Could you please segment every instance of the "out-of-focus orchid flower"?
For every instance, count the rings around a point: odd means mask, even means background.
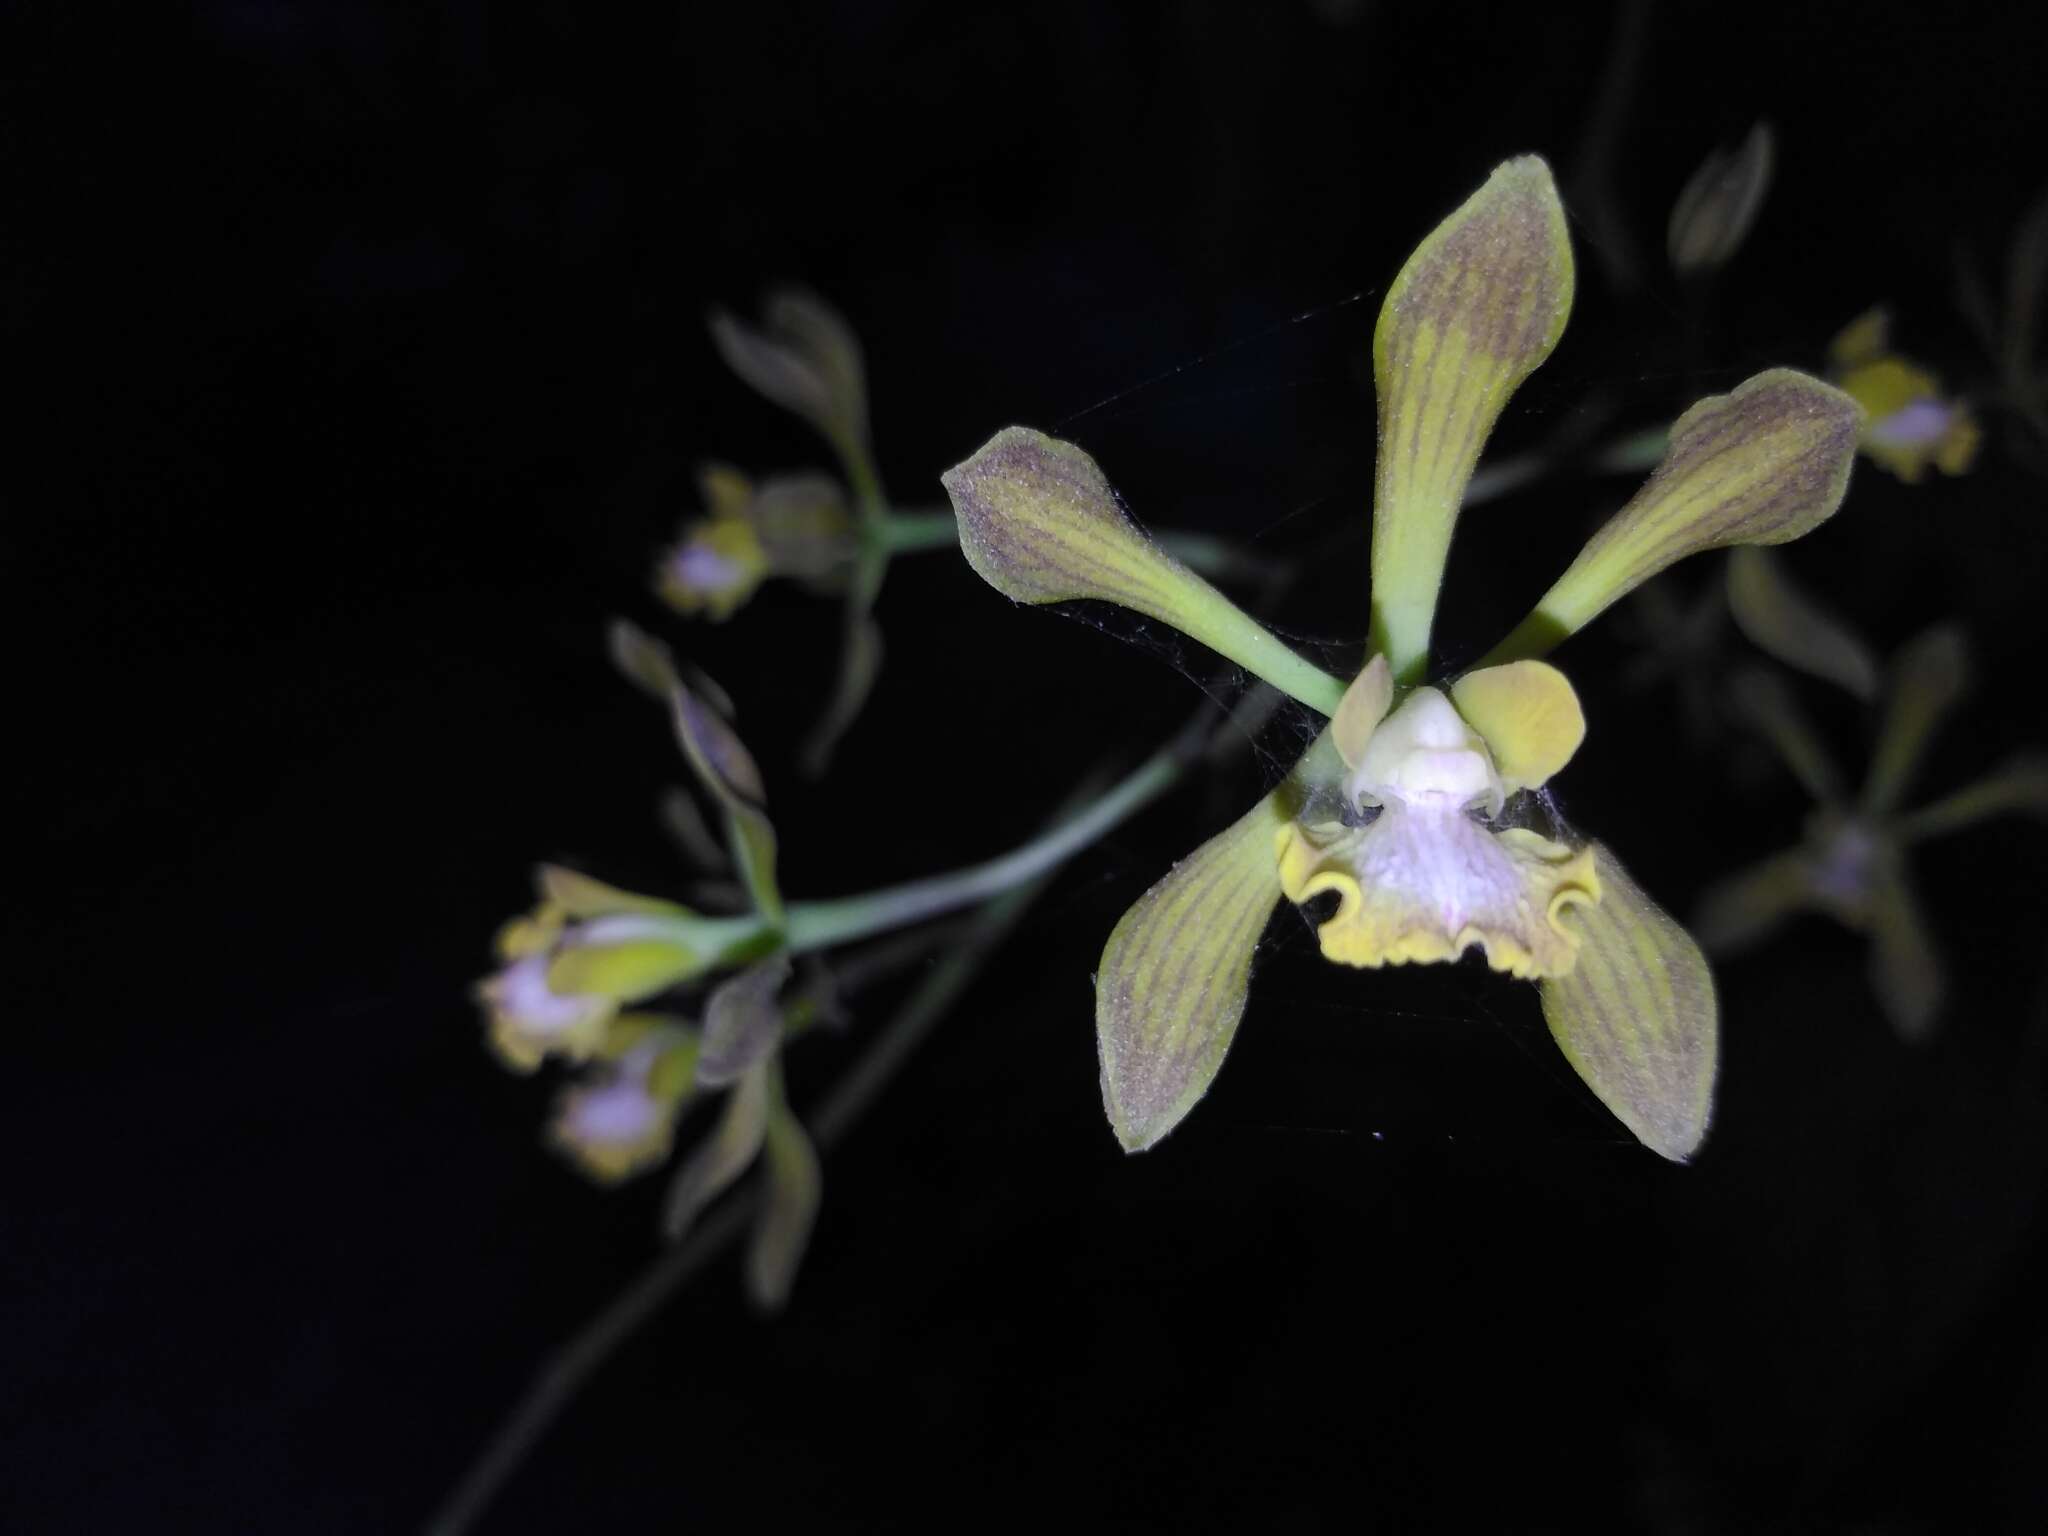
[[[791,974],[790,950],[823,943],[793,944],[775,873],[777,845],[759,769],[725,716],[730,704],[707,678],[689,682],[663,646],[622,623],[612,633],[613,658],[627,676],[667,704],[679,744],[701,789],[723,818],[728,855],[746,890],[750,911],[706,917],[672,902],[625,892],[555,866],[542,867],[540,906],[502,929],[498,946],[507,966],[479,986],[498,1053],[509,1065],[528,1071],[549,1054],[590,1066],[559,1100],[550,1137],[593,1178],[612,1183],[667,1160],[679,1118],[690,1095],[727,1091],[725,1109],[704,1142],[683,1161],[670,1194],[664,1223],[678,1237],[703,1207],[760,1162],[765,1172],[764,1198],[746,1263],[750,1293],[764,1308],[781,1305],[795,1274],[818,1206],[819,1163],[782,1090],[779,1054],[790,1014],[779,995]],[[722,970],[733,971],[708,993],[700,1031],[677,1019],[620,1011]],[[854,936],[884,925],[841,924]]]
[[[825,589],[843,583],[858,554],[858,540],[843,489],[828,476],[813,474],[772,476],[757,486],[731,465],[705,465],[698,476],[706,514],[685,525],[677,544],[663,553],[656,567],[656,589],[669,605],[686,616],[701,614],[715,622],[729,618],[767,578],[791,578]]]
[[[679,1018],[649,1013],[628,1013],[612,1019],[597,1057],[582,1079],[561,1093],[549,1137],[590,1177],[604,1183],[616,1183],[665,1161],[672,1148],[676,1125],[693,1087],[699,1045],[696,1031]]]
[[[595,1054],[614,1015],[624,1008],[773,948],[785,915],[775,876],[776,840],[758,767],[721,711],[724,696],[704,678],[691,689],[665,649],[631,626],[621,624],[611,633],[614,659],[626,675],[667,704],[679,744],[702,790],[721,813],[729,855],[748,897],[749,912],[707,916],[670,901],[625,891],[563,868],[545,864],[538,872],[541,900],[536,909],[501,928],[496,944],[505,967],[478,985],[494,1046],[509,1066],[529,1071],[549,1054],[580,1062]]]
[[[558,1098],[549,1138],[583,1171],[598,1182],[615,1183],[661,1165],[673,1149],[679,1120],[693,1097],[724,1093],[720,1117],[679,1166],[664,1205],[664,1228],[671,1241],[681,1236],[704,1207],[758,1165],[765,1172],[763,1196],[745,1263],[750,1293],[757,1304],[772,1310],[785,1300],[817,1213],[821,1189],[819,1162],[783,1091],[779,1055],[785,1032],[785,1011],[777,995],[792,972],[787,957],[778,955],[733,976],[710,993],[701,1030],[669,1015],[625,1013],[610,1020],[594,1062]]]
[[[671,902],[624,891],[558,866],[542,865],[537,873],[541,900],[533,912],[505,924],[496,941],[502,968],[479,983],[475,993],[486,1009],[490,1042],[503,1063],[517,1071],[531,1071],[550,1055],[581,1062],[595,1055],[620,1009],[658,995],[713,968],[758,926],[747,917],[703,917]]]
[[[725,311],[714,311],[709,320],[713,342],[730,369],[765,398],[808,421],[831,445],[851,486],[850,551],[845,580],[845,630],[834,693],[806,751],[811,772],[822,774],[839,739],[858,716],[881,668],[881,636],[871,615],[893,550],[929,537],[924,519],[899,517],[891,511],[872,452],[863,348],[848,321],[816,295],[787,288],[771,291],[764,302],[760,327],[749,327]]]
[[[1967,403],[1944,395],[1936,375],[1890,350],[1890,315],[1881,307],[1862,314],[1834,338],[1829,347],[1829,377],[1865,411],[1860,446],[1872,460],[1904,482],[1917,484],[1931,465],[1947,475],[1959,475],[1970,468],[1980,443],[1980,429]]]
[[[1418,248],[1388,291],[1373,341],[1379,417],[1368,663],[1348,685],[1312,666],[1148,538],[1127,515],[1098,467],[1077,447],[1011,427],[946,476],[967,560],[991,585],[1021,603],[1109,600],[1176,626],[1332,720],[1282,785],[1148,890],[1111,933],[1097,977],[1097,1024],[1105,1109],[1124,1147],[1141,1151],[1169,1133],[1208,1089],[1241,1020],[1255,947],[1275,905],[1335,891],[1339,903],[1318,930],[1326,957],[1359,967],[1452,959],[1476,947],[1495,969],[1538,981],[1550,1030],[1583,1080],[1646,1145],[1674,1160],[1689,1157],[1704,1137],[1713,1091],[1717,1024],[1712,981],[1697,945],[1635,886],[1610,853],[1558,824],[1541,787],[1570,760],[1586,728],[1570,682],[1537,658],[1673,561],[1709,548],[1795,539],[1832,514],[1846,489],[1858,416],[1853,401],[1807,376],[1775,369],[1695,406],[1675,423],[1664,459],[1640,493],[1600,530],[1528,617],[1472,672],[1432,683],[1429,637],[1452,529],[1484,440],[1513,390],[1550,354],[1570,312],[1574,274],[1563,212],[1548,167],[1534,156],[1509,162]]]
[[[1907,852],[1917,842],[2006,813],[2048,814],[2048,756],[2024,755],[1977,782],[1915,811],[1904,810],[1905,797],[1935,728],[1967,687],[1967,656],[1960,633],[1943,626],[1908,645],[1891,667],[1876,750],[1862,789],[1854,795],[1791,691],[1770,673],[1747,673],[1736,682],[1743,713],[1765,735],[1816,804],[1800,844],[1718,884],[1703,899],[1693,925],[1708,949],[1730,955],[1759,943],[1797,914],[1818,911],[1871,938],[1871,983],[1881,1006],[1901,1039],[1926,1038],[1936,1021],[1943,991],[1938,955],[1906,873]]]

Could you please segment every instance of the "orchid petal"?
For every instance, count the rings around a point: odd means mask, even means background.
[[[676,903],[623,890],[562,866],[543,863],[536,871],[536,879],[544,899],[556,903],[566,917],[578,920],[626,913],[658,916],[687,918],[693,914]]]
[[[884,642],[880,626],[868,614],[860,614],[850,622],[844,633],[838,673],[827,708],[804,746],[804,765],[807,773],[814,778],[825,775],[840,740],[859,716],[882,669]]]
[[[685,789],[678,786],[663,793],[659,803],[659,816],[664,829],[674,841],[687,862],[695,869],[710,872],[725,870],[730,862],[728,851],[713,834],[696,799]]]
[[[709,315],[713,343],[732,372],[770,401],[806,419],[843,453],[864,451],[867,435],[867,408],[863,357],[858,338],[846,320],[816,295],[793,289],[772,290],[763,306],[763,328],[755,330],[721,309]]]
[[[558,990],[549,983],[546,954],[534,953],[516,959],[475,986],[474,995],[487,1011],[489,1044],[506,1067],[521,1073],[533,1071],[551,1054],[575,1061],[590,1059],[600,1049],[618,1002],[612,997]]]
[[[1893,663],[1887,710],[1861,801],[1867,815],[1883,816],[1898,808],[1936,728],[1965,692],[1970,682],[1969,656],[1962,631],[1944,624],[1924,633],[1908,644]]]
[[[1825,383],[1791,370],[1773,369],[1756,375],[1728,394],[1695,403],[1674,425],[1665,458],[1636,496],[1601,528],[1527,618],[1485,659],[1495,662],[1542,655],[1618,599],[1680,559],[1709,549],[1746,544],[1779,544],[1805,535],[1834,513],[1845,494],[1861,419],[1854,401]]]
[[[1526,156],[1501,164],[1479,190],[1416,248],[1387,292],[1373,338],[1380,428],[1372,541],[1372,651],[1388,655],[1397,683],[1418,683],[1426,667],[1430,633],[1447,552],[1468,481],[1492,426],[1514,390],[1546,359],[1561,335],[1571,308],[1575,277],[1565,218],[1550,169],[1540,157]]]
[[[780,1072],[774,1073],[761,1153],[765,1176],[761,1207],[750,1235],[745,1262],[745,1281],[751,1301],[763,1311],[776,1312],[785,1304],[806,1249],[822,1197],[822,1173],[819,1158],[809,1137],[791,1110],[782,1089]]]
[[[1207,1091],[1224,1060],[1244,1010],[1253,953],[1281,893],[1274,860],[1274,840],[1287,815],[1278,790],[1178,864],[1133,905],[1109,936],[1096,979],[1096,1012],[1102,1091],[1110,1125],[1127,1152],[1146,1150],[1172,1131]]]
[[[1753,667],[1737,674],[1730,684],[1730,695],[1736,713],[1766,738],[1801,785],[1818,805],[1833,806],[1842,798],[1841,776],[1833,759],[1795,695],[1777,674]]]
[[[754,499],[755,491],[751,478],[736,466],[716,461],[707,461],[698,465],[696,475],[699,493],[708,514],[714,519],[743,521]]]
[[[1926,1039],[1937,1016],[1944,989],[1939,959],[1920,908],[1902,871],[1893,864],[1877,872],[1868,914],[1872,945],[1870,977],[1880,1003],[1899,1036],[1910,1043]]]
[[[776,954],[720,983],[706,1002],[701,1051],[696,1068],[696,1081],[706,1088],[727,1086],[737,1080],[775,1049],[783,1033],[783,1016],[776,997],[791,975],[791,962],[786,954]]]
[[[1717,1006],[1711,972],[1695,940],[1641,891],[1604,846],[1595,844],[1602,899],[1572,908],[1565,918],[1580,934],[1578,962],[1567,974],[1543,981],[1540,992],[1545,1020],[1564,1055],[1592,1091],[1645,1146],[1672,1161],[1687,1161],[1703,1142],[1711,1112],[1718,1054]]]
[[[1792,916],[1814,905],[1806,854],[1795,849],[1777,855],[1717,883],[1704,894],[1690,927],[1704,949],[1715,954],[1733,953],[1761,941]]]
[[[686,685],[667,648],[624,620],[614,622],[609,635],[614,661],[632,681],[668,703],[679,744],[697,779],[725,813],[728,842],[734,863],[757,909],[770,923],[780,926],[785,911],[776,881],[777,837],[764,808],[765,792],[759,768],[733,729],[709,703],[723,696],[703,678],[696,689]]]
[[[672,1242],[681,1237],[704,1207],[733,1184],[756,1160],[765,1138],[769,1116],[774,1057],[759,1061],[729,1092],[723,1114],[709,1136],[691,1152],[679,1168],[666,1196],[662,1220],[664,1235]]]
[[[1736,151],[1711,153],[1687,182],[1674,206],[1667,232],[1667,249],[1674,269],[1682,278],[1714,271],[1733,257],[1753,226],[1770,185],[1775,155],[1770,124],[1758,121]]]
[[[546,967],[546,982],[551,991],[564,996],[589,995],[629,1003],[651,997],[702,972],[714,957],[669,935],[629,930],[617,933],[606,927],[633,919],[599,919],[571,931],[562,947]]]
[[[1570,681],[1554,667],[1539,661],[1520,661],[1467,673],[1450,686],[1450,696],[1458,711],[1486,742],[1506,792],[1538,788],[1566,765],[1584,740],[1586,726],[1582,708]]]
[[[604,1064],[559,1096],[549,1138],[593,1179],[613,1184],[665,1160],[672,1146],[674,1127],[690,1090],[697,1044],[692,1032],[646,1015],[629,1015],[613,1021],[612,1036],[633,1036],[632,1045],[619,1049],[616,1039],[607,1039]]]
[[[1347,688],[1331,721],[1329,732],[1332,741],[1347,767],[1355,769],[1362,758],[1372,733],[1386,716],[1391,705],[1394,691],[1390,668],[1384,656],[1375,655]]]
[[[1900,819],[1894,826],[1895,835],[1904,843],[1959,830],[1996,816],[2015,812],[2048,817],[2048,757],[2027,753],[2012,760],[1988,776]]]
[[[1868,703],[1878,692],[1879,666],[1869,647],[1844,624],[1821,608],[1789,578],[1781,561],[1764,547],[1738,547],[1730,552],[1726,586],[1730,608],[1737,625],[1754,644],[1784,664],[1836,684]]]
[[[656,568],[654,587],[664,602],[686,618],[700,614],[712,622],[724,622],[750,598],[770,572],[769,559],[753,526],[741,518],[710,518],[688,524],[679,543],[664,552]]]
[[[858,536],[845,492],[837,480],[817,472],[770,477],[750,499],[741,514],[758,538],[773,574],[819,583],[852,563],[858,555]]]
[[[1279,872],[1283,895],[1300,904],[1334,891],[1340,905],[1317,929],[1323,955],[1334,962],[1362,967],[1451,961],[1478,945],[1492,969],[1533,980],[1567,971],[1576,963],[1577,934],[1561,920],[1569,908],[1601,899],[1590,851],[1572,849],[1524,827],[1494,831],[1455,807],[1433,809],[1390,799],[1374,821],[1361,828],[1289,825],[1279,841]]]
[[[1829,343],[1828,358],[1831,370],[1844,370],[1874,362],[1887,355],[1890,349],[1891,318],[1887,307],[1877,306],[1863,313],[1843,328]]]
[[[941,478],[958,516],[961,548],[970,565],[987,583],[1017,602],[1041,604],[1087,599],[1112,602],[1170,624],[1325,715],[1335,712],[1344,685],[1298,656],[1209,584],[1172,557],[1128,517],[1099,467],[1082,449],[1030,429],[1011,426]]]

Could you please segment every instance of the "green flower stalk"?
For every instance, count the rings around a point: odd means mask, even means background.
[[[1967,689],[1968,657],[1959,631],[1937,626],[1907,646],[1891,667],[1876,746],[1862,788],[1851,794],[1834,760],[1789,689],[1770,673],[1745,673],[1735,684],[1740,711],[1763,733],[1815,803],[1801,843],[1717,884],[1704,896],[1693,924],[1710,951],[1731,956],[1756,946],[1801,913],[1821,913],[1870,938],[1870,980],[1880,1006],[1900,1039],[1916,1043],[1932,1033],[1944,991],[1939,957],[1909,878],[1908,853],[1917,844],[2006,814],[2048,815],[2048,757],[2023,754],[1987,776],[1917,810],[1905,810],[1906,795],[1938,725]]]
[[[1540,791],[1576,752],[1587,726],[1571,683],[1540,657],[1621,597],[1681,558],[1707,549],[1793,540],[1831,516],[1845,494],[1859,411],[1842,393],[1801,374],[1775,369],[1693,407],[1674,425],[1659,468],[1500,645],[1462,677],[1431,680],[1429,638],[1450,538],[1488,432],[1513,391],[1548,355],[1565,328],[1575,281],[1565,219],[1548,166],[1531,156],[1509,162],[1418,247],[1388,291],[1373,340],[1379,419],[1368,662],[1348,683],[1309,664],[1189,570],[1130,520],[1099,469],[1078,447],[1011,427],[945,477],[968,561],[992,586],[1021,603],[1109,600],[1175,625],[1331,720],[1283,783],[1147,890],[1111,933],[1096,977],[1098,1045],[1107,1118],[1127,1151],[1147,1149],[1175,1128],[1212,1083],[1239,1026],[1258,939],[1278,902],[1338,897],[1317,931],[1327,959],[1361,967],[1449,960],[1477,948],[1494,969],[1539,983],[1544,1015],[1564,1054],[1597,1095],[1645,1145],[1673,1160],[1689,1158],[1704,1137],[1712,1098],[1718,1031],[1712,980],[1697,944],[1637,888],[1608,850],[1565,829]]]

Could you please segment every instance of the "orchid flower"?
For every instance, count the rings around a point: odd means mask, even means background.
[[[800,576],[804,565],[826,564],[844,590],[844,629],[834,694],[805,751],[810,771],[821,775],[839,741],[863,709],[882,665],[882,635],[873,613],[892,554],[945,540],[944,518],[893,512],[879,476],[871,441],[864,351],[848,320],[819,297],[799,289],[781,288],[767,294],[758,329],[719,309],[708,318],[713,343],[730,369],[764,398],[807,421],[830,445],[846,477],[850,498],[824,477],[807,477],[805,497],[814,503],[813,515],[772,534],[770,510],[756,503],[744,521],[754,538],[750,546],[735,524],[736,488],[729,482],[706,491],[713,515],[662,564],[656,588],[684,613],[702,609],[718,616],[707,591],[701,600],[690,596],[689,575],[675,565],[698,549],[700,578],[729,582],[726,613],[780,566]],[[843,520],[816,515],[821,491],[838,498]],[[727,549],[712,547],[713,533],[724,539]],[[720,499],[728,505],[721,522]]]
[[[1854,320],[1829,343],[1829,377],[1861,406],[1866,415],[1862,430],[1862,449],[1875,463],[1908,485],[1920,481],[1930,465],[1951,476],[1965,473],[1973,463],[1982,432],[1967,402],[1944,395],[1938,377],[1911,360],[1890,351],[1890,313],[1877,307]]]
[[[699,469],[699,483],[706,514],[686,524],[676,545],[664,552],[656,567],[656,590],[671,607],[688,617],[701,614],[717,623],[729,618],[767,578],[792,578],[826,590],[845,579],[858,554],[858,541],[843,489],[829,476],[810,474],[772,476],[757,486],[733,466],[713,463]]]
[[[1906,645],[1888,672],[1875,751],[1861,789],[1851,794],[1835,762],[1790,690],[1772,674],[1757,672],[1740,675],[1735,686],[1742,713],[1762,732],[1815,803],[1800,844],[1720,882],[1704,895],[1693,923],[1706,947],[1717,954],[1734,954],[1755,946],[1801,913],[1821,912],[1871,939],[1870,978],[1880,1005],[1900,1039],[1915,1043],[1931,1034],[1945,989],[1938,954],[1909,878],[1907,855],[1916,844],[2006,814],[2048,815],[2048,757],[2021,754],[1987,776],[1916,810],[1906,810],[1906,797],[1936,728],[1968,688],[1968,657],[1960,631],[1941,625]]]
[[[1611,853],[1561,824],[1542,789],[1576,752],[1587,726],[1571,683],[1540,657],[1619,598],[1684,556],[1721,546],[1786,542],[1814,528],[1840,505],[1853,458],[1859,411],[1840,391],[1793,371],[1770,370],[1682,415],[1648,484],[1596,534],[1530,614],[1473,670],[1451,679],[1431,673],[1429,638],[1452,529],[1486,437],[1510,395],[1558,343],[1571,305],[1575,277],[1563,211],[1547,164],[1530,156],[1508,162],[1417,248],[1387,292],[1373,340],[1379,412],[1368,661],[1348,684],[1303,659],[1138,529],[1085,452],[1014,426],[944,477],[970,565],[1017,602],[1112,601],[1177,627],[1331,720],[1285,781],[1148,889],[1110,934],[1095,981],[1103,1101],[1114,1133],[1130,1152],[1156,1145],[1209,1089],[1243,1016],[1255,948],[1276,905],[1336,894],[1317,931],[1325,958],[1361,968],[1451,960],[1475,948],[1495,970],[1537,982],[1549,1030],[1592,1091],[1653,1151],[1683,1161],[1701,1144],[1710,1110],[1718,1044],[1714,985],[1698,945],[1637,887]]]
[[[588,1073],[559,1096],[549,1136],[588,1175],[599,1182],[615,1183],[665,1161],[672,1147],[677,1123],[692,1093],[700,1044],[697,1031],[685,1020],[666,1015],[638,1012],[615,1015]]]

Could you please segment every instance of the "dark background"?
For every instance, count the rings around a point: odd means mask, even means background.
[[[658,625],[731,690],[769,779],[792,894],[833,895],[975,859],[1016,842],[1105,753],[1134,758],[1199,706],[1208,659],[1128,620],[1014,611],[943,554],[897,564],[881,604],[891,664],[829,782],[806,784],[789,765],[829,686],[832,606],[774,589],[719,631],[668,621],[645,589],[650,554],[689,510],[700,455],[764,470],[822,462],[816,442],[718,368],[701,317],[794,278],[834,298],[867,340],[879,458],[900,504],[935,503],[937,473],[1013,420],[1062,432],[1098,455],[1140,516],[1315,558],[1275,619],[1319,654],[1358,660],[1372,448],[1368,345],[1379,292],[1416,240],[1512,152],[1547,154],[1573,206],[1581,288],[1568,338],[1507,414],[1497,448],[1537,444],[1605,401],[1617,427],[1651,423],[1769,363],[1819,367],[1828,336],[1871,302],[1894,302],[1907,346],[1966,383],[1986,369],[1951,300],[1958,243],[1990,265],[2047,174],[2038,41],[2003,8],[1659,6],[1605,130],[1595,106],[1628,14],[1607,6],[762,4],[658,8],[210,2],[173,15],[13,7],[5,40],[6,583],[15,831],[0,1512],[8,1530],[406,1530],[420,1525],[550,1348],[648,1260],[660,1180],[598,1192],[540,1145],[549,1089],[492,1064],[465,992],[540,857],[657,891],[684,877],[654,827],[654,796],[678,775],[663,722],[602,661],[609,614]],[[1858,939],[1813,919],[1723,973],[1724,1065],[1716,1134],[1689,1170],[1638,1150],[1556,1058],[1529,990],[1469,966],[1376,977],[1326,968],[1291,912],[1272,923],[1242,1034],[1214,1094],[1160,1151],[1126,1160],[1100,1118],[1088,976],[1117,914],[1275,775],[1298,723],[1178,791],[1080,860],[828,1169],[824,1216],[788,1315],[758,1323],[720,1263],[600,1375],[481,1526],[820,1529],[917,1522],[1653,1531],[2038,1529],[2048,1516],[2041,908],[2048,832],[2012,823],[1930,846],[1916,866],[1953,989],[1938,1041],[1902,1049],[1869,998]],[[1789,558],[1887,651],[1941,617],[1968,623],[1983,681],[1926,767],[1930,793],[2037,742],[2043,492],[1997,418],[1973,476],[1909,489],[1863,465],[1842,515]],[[1685,746],[1670,691],[1625,692],[1628,633],[1609,622],[1564,653],[1595,726],[1560,795],[1671,908],[1798,833],[1801,796],[1739,744]],[[1470,658],[1526,607],[1627,484],[1568,476],[1466,518],[1440,629],[1449,662]],[[1691,167],[1768,115],[1781,169],[1756,234],[1712,297],[1681,294],[1662,261],[1664,217]],[[886,1012],[886,991],[792,1064],[801,1108]],[[1851,763],[1871,723],[1817,685],[1801,690]]]

